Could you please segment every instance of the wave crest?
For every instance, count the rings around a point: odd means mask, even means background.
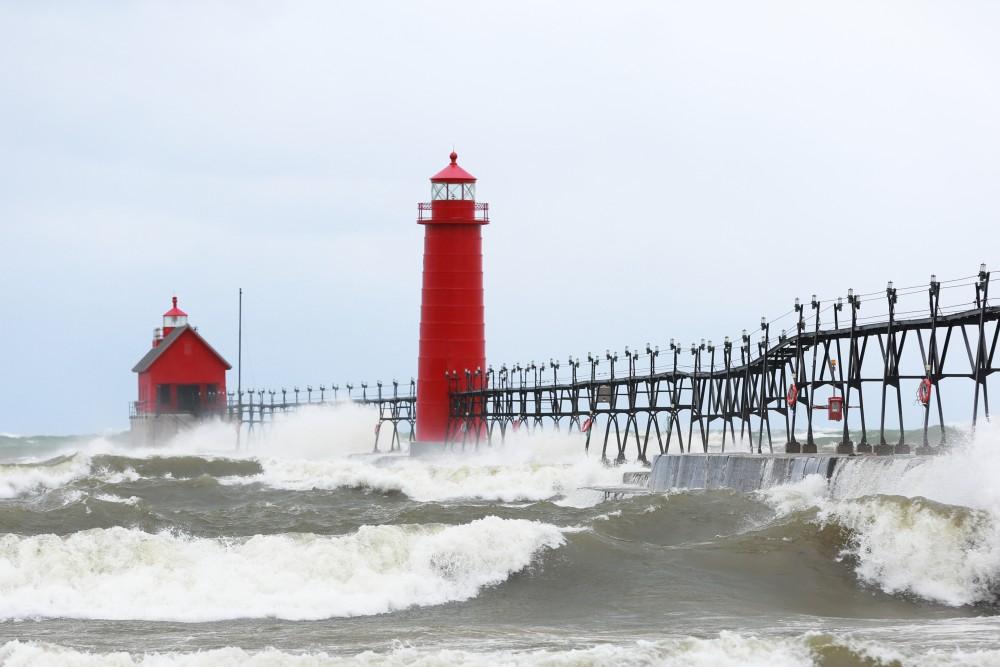
[[[255,459],[220,458],[195,455],[152,456],[147,458],[113,455],[94,456],[93,465],[94,470],[123,473],[133,471],[141,477],[170,477],[178,479],[186,479],[204,476],[219,477],[256,475],[262,472],[261,464]]]
[[[90,473],[91,467],[90,457],[77,454],[60,456],[45,461],[34,463],[8,463],[0,464],[0,499],[15,498],[41,489],[48,490],[61,487]]]
[[[260,535],[244,539],[205,539],[167,533],[152,534],[126,528],[94,529],[66,536],[44,535],[26,537],[10,534],[0,536],[0,618],[55,617],[189,621],[193,622],[250,617],[275,617],[293,620],[369,615],[474,598],[485,587],[496,585],[529,566],[540,552],[564,545],[563,531],[553,525],[523,520],[488,517],[462,525],[365,526],[350,535],[331,537],[308,534]]]
[[[896,496],[872,496],[865,498],[827,503],[819,512],[818,521],[824,524],[834,523],[847,532],[846,544],[840,555],[854,561],[856,573],[861,580],[891,594],[909,594],[952,606],[960,606],[981,603],[996,603],[1000,594],[1000,527],[990,512],[943,504],[922,498],[908,498]]]
[[[351,488],[369,489],[381,493],[401,493],[418,502],[436,502],[463,499],[472,499],[503,502],[536,501],[571,496],[570,501],[579,504],[594,504],[601,499],[601,493],[588,491],[584,487],[614,483],[621,479],[621,471],[604,467],[598,460],[579,458],[572,463],[534,461],[499,463],[483,457],[470,456],[425,460],[402,457],[385,458],[382,462],[362,459],[344,459],[324,461],[264,459],[262,474],[228,481],[239,484],[258,482],[275,489],[296,490]]]

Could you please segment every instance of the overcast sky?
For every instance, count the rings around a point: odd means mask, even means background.
[[[271,387],[411,377],[415,373],[423,229],[415,223],[417,202],[429,199],[428,177],[444,166],[452,147],[479,181],[478,198],[491,206],[492,223],[484,230],[489,361],[531,361],[652,342],[734,335],[766,314],[785,313],[795,296],[835,297],[850,287],[865,290],[974,273],[981,261],[1000,266],[1000,4],[993,2],[601,2],[507,2],[486,3],[172,2],[3,3],[0,16],[0,433],[80,433],[127,427],[127,403],[137,395],[132,365],[144,354],[173,293],[204,336],[235,364],[237,288],[245,289],[244,386]]]

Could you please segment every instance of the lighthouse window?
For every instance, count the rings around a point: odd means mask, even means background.
[[[469,183],[455,183],[451,184],[445,183],[432,183],[432,200],[475,200],[475,184]]]

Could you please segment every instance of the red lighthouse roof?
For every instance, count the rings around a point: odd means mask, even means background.
[[[176,296],[172,296],[172,308],[163,314],[164,317],[187,317],[187,313],[178,308],[177,304],[178,300]]]
[[[431,182],[475,182],[476,178],[457,164],[458,155],[453,150],[450,156],[451,163],[432,177]]]
[[[168,352],[174,344],[186,334],[199,346],[215,359],[217,364],[226,370],[233,368],[194,328],[188,325],[184,325],[173,329],[161,343],[147,352],[133,368],[133,372],[140,373],[148,372],[152,366]],[[184,353],[190,355],[190,349]]]

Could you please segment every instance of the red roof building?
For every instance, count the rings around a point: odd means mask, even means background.
[[[232,367],[188,322],[188,315],[177,306],[177,297],[173,297],[172,308],[163,314],[163,327],[155,331],[151,348],[132,370],[138,374],[138,400],[133,414],[140,415],[179,414],[197,415],[222,413],[226,407],[226,371]]]

